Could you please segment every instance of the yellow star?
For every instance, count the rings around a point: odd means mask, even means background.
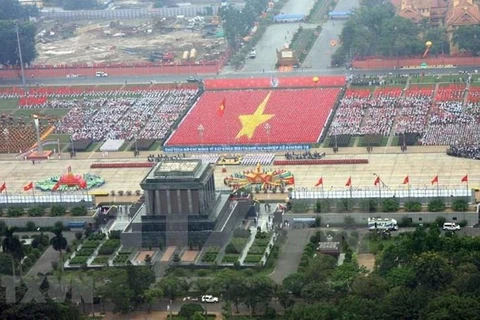
[[[249,139],[252,138],[257,127],[263,123],[274,117],[274,114],[263,114],[267,103],[270,98],[271,92],[268,93],[268,94],[256,110],[254,114],[248,115],[241,115],[238,117],[242,125],[242,129],[237,133],[236,139],[241,138],[239,137],[245,136]]]

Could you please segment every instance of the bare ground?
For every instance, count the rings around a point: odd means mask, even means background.
[[[372,254],[367,253],[363,254],[358,254],[357,256],[358,262],[360,266],[364,266],[368,271],[372,271],[374,270],[375,260],[375,256]]]
[[[38,64],[108,63],[121,62],[147,62],[151,52],[172,52],[175,56],[175,61],[180,61],[184,51],[189,51],[193,48],[197,50],[197,59],[213,60],[223,52],[225,47],[224,39],[202,38],[201,32],[185,30],[184,24],[172,22],[167,27],[175,29],[175,31],[163,34],[160,30],[165,23],[154,21],[131,20],[133,21],[115,21],[64,23],[47,22],[38,29],[44,33],[44,37],[38,37],[39,41],[37,45],[38,57],[33,63]],[[152,33],[147,33],[150,29]]]

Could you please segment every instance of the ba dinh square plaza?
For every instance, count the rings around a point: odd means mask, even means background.
[[[0,0],[0,241],[0,320],[47,319],[149,319],[380,320],[480,319],[480,193],[480,41],[480,2],[473,0],[144,0]]]

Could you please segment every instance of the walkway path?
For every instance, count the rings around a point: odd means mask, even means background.
[[[277,263],[276,268],[270,276],[271,279],[277,283],[281,283],[287,276],[296,272],[303,252],[304,247],[307,241],[314,231],[314,229],[289,229],[287,236],[288,238],[279,255]]]
[[[303,65],[313,69],[325,69],[330,67],[331,63],[331,58],[337,47],[332,47],[329,43],[333,40],[339,42],[339,37],[346,20],[329,20],[322,25],[322,30],[320,34],[309,53],[304,62]],[[347,12],[359,7],[359,0],[339,0],[335,8],[335,11],[340,11]]]

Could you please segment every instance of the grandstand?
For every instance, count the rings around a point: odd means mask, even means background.
[[[208,91],[204,93],[167,142],[165,146],[223,145],[232,144],[242,145],[277,144],[308,144],[317,142],[341,90],[340,88],[309,88],[311,89],[271,90],[253,90]],[[225,109],[222,115],[218,115],[218,110],[223,101],[225,102]],[[268,123],[268,129],[264,126]],[[200,125],[203,130],[199,130]]]

